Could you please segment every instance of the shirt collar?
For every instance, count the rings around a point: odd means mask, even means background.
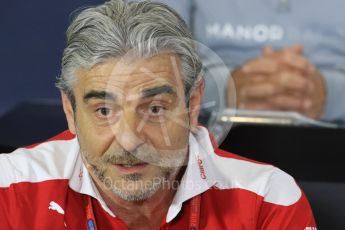
[[[69,184],[70,188],[79,193],[87,195],[92,197],[98,200],[102,207],[107,213],[113,217],[115,217],[114,213],[109,209],[99,192],[82,160],[81,157],[80,153],[78,153],[78,157],[76,162],[72,176],[69,182]]]
[[[177,192],[176,193],[172,203],[169,208],[168,213],[166,218],[166,222],[170,222],[172,220],[177,216],[181,209],[184,202],[206,191],[216,183],[213,179],[214,177],[211,170],[208,166],[207,157],[211,156],[214,152],[208,133],[206,129],[202,127],[198,127],[196,131],[190,134],[189,141],[189,158],[187,167],[185,173],[182,178]]]
[[[169,222],[175,218],[181,210],[183,203],[189,199],[198,195],[206,191],[216,183],[213,179],[214,177],[212,171],[208,165],[207,158],[211,156],[214,152],[209,136],[208,131],[202,127],[198,127],[195,132],[189,134],[189,155],[187,168],[181,180],[179,187],[169,208],[165,222]],[[115,217],[114,213],[109,209],[101,196],[81,158],[79,152],[72,176],[68,185],[75,191],[82,194],[88,195],[98,200],[105,211],[113,217]]]

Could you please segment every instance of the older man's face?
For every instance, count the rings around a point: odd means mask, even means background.
[[[191,103],[192,108],[187,108],[183,82],[181,78],[180,64],[176,55],[162,54],[151,58],[133,61],[121,61],[117,59],[112,59],[102,64],[97,65],[88,70],[81,70],[77,72],[77,80],[74,90],[76,102],[75,120],[73,114],[66,112],[70,128],[75,129],[78,137],[83,158],[91,174],[98,184],[113,192],[126,200],[143,200],[151,196],[161,187],[163,182],[173,178],[186,160],[188,149],[188,137],[190,129],[190,120],[194,126],[199,113],[195,112],[200,102],[200,94],[193,95]],[[70,107],[65,100],[65,112]]]

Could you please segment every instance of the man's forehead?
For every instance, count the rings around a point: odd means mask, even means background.
[[[80,88],[84,92],[89,90],[102,89],[107,91],[107,89],[111,90],[125,90],[132,89],[138,92],[146,88],[150,88],[161,85],[170,85],[176,88],[184,88],[183,86],[180,68],[179,60],[175,55],[167,54],[161,54],[150,58],[140,59],[109,59],[105,62],[96,65],[90,69],[82,69],[77,72],[78,79],[77,80],[76,88]]]
[[[175,55],[163,54],[150,58],[135,60],[130,63],[130,59],[110,59],[103,63],[99,64],[88,70],[81,70],[77,73],[79,84],[76,85],[77,91],[81,92],[84,98],[88,94],[93,95],[111,94],[118,99],[132,95],[132,99],[140,97],[145,97],[162,93],[171,95],[182,94],[184,90],[182,79],[180,75],[179,65],[179,60]]]
[[[140,75],[154,73],[158,74],[163,73],[178,74],[180,71],[180,62],[178,57],[174,55],[170,54],[161,54],[148,58],[134,59],[132,58],[110,59],[102,63],[100,63],[88,70],[82,70],[86,75],[91,76],[117,76]]]

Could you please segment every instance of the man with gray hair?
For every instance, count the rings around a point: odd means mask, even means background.
[[[200,76],[201,64],[191,35],[184,22],[173,10],[162,4],[146,1],[129,3],[119,0],[112,0],[99,6],[85,9],[74,19],[67,31],[67,45],[63,53],[61,76],[56,83],[61,92],[64,111],[67,119],[69,130],[41,144],[19,149],[9,155],[0,155],[0,215],[1,229],[148,229],[316,229],[311,209],[306,198],[291,177],[273,166],[251,161],[213,147],[207,130],[197,125],[200,104],[203,93],[203,81]]]

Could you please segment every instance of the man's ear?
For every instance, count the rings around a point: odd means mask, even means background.
[[[201,104],[204,92],[204,81],[202,78],[197,84],[192,93],[189,102],[189,110],[190,122],[190,126],[192,131],[197,127],[198,123],[198,119],[200,111]]]
[[[69,99],[65,93],[61,92],[61,96],[64,113],[65,113],[69,129],[72,134],[76,134],[76,130],[74,116],[74,112],[73,107],[70,100]]]

